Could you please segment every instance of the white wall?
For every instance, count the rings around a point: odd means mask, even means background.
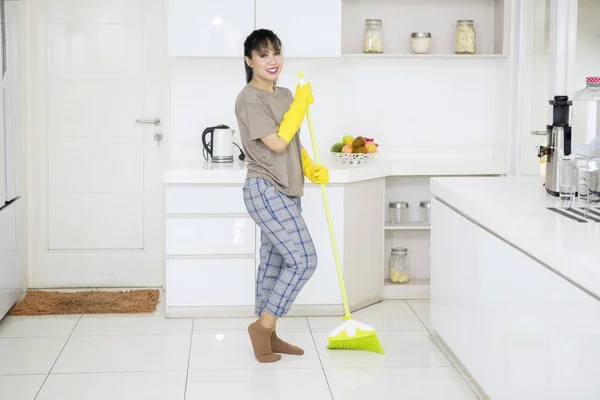
[[[338,59],[319,60],[309,59],[286,59],[279,84],[294,90],[298,70],[302,70],[308,80],[312,82],[315,99],[312,111],[320,152],[326,154],[332,144],[346,134],[375,137],[382,152],[392,157],[424,158],[491,157],[495,147],[498,99],[496,95],[496,71],[506,59],[484,58],[379,58],[350,57]],[[176,58],[171,60],[171,158],[198,157],[201,147],[200,136],[205,127],[223,123],[237,129],[234,108],[235,98],[245,84],[243,60]],[[306,148],[311,149],[309,132],[305,122],[302,129],[302,140]]]
[[[585,87],[585,78],[588,76],[600,76],[600,0],[578,0],[578,10],[577,25],[578,23],[577,36],[576,53],[574,70],[569,77],[569,81],[570,97],[576,91]]]

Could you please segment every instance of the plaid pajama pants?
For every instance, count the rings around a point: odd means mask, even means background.
[[[312,239],[301,214],[300,199],[287,196],[278,191],[269,181],[263,178],[248,178],[244,186],[244,198],[246,206],[251,216],[261,230],[260,262],[256,279],[255,313],[259,317],[264,310],[277,317],[284,317],[295,300],[300,291],[316,269],[317,263],[317,255]]]

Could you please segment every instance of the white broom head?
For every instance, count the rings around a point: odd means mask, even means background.
[[[328,338],[334,337],[340,334],[344,330],[349,337],[354,337],[356,334],[357,328],[364,332],[375,331],[375,328],[367,324],[362,323],[352,320],[347,320],[342,324],[338,327],[333,330],[329,333]]]

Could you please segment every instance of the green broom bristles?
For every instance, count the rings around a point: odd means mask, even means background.
[[[384,351],[376,335],[376,330],[371,326],[351,320],[348,320],[331,332],[328,336],[329,344],[327,348],[330,349],[338,349],[361,350],[376,352],[380,354],[384,354]]]

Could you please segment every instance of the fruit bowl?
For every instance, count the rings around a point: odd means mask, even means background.
[[[332,152],[331,154],[341,162],[345,164],[365,164],[369,162],[372,157],[378,153],[344,153]]]
[[[349,135],[342,137],[342,141],[334,144],[331,148],[331,154],[341,162],[347,164],[365,164],[369,162],[373,155],[377,153],[377,149],[378,145],[373,138],[368,138],[360,136],[354,138]]]

